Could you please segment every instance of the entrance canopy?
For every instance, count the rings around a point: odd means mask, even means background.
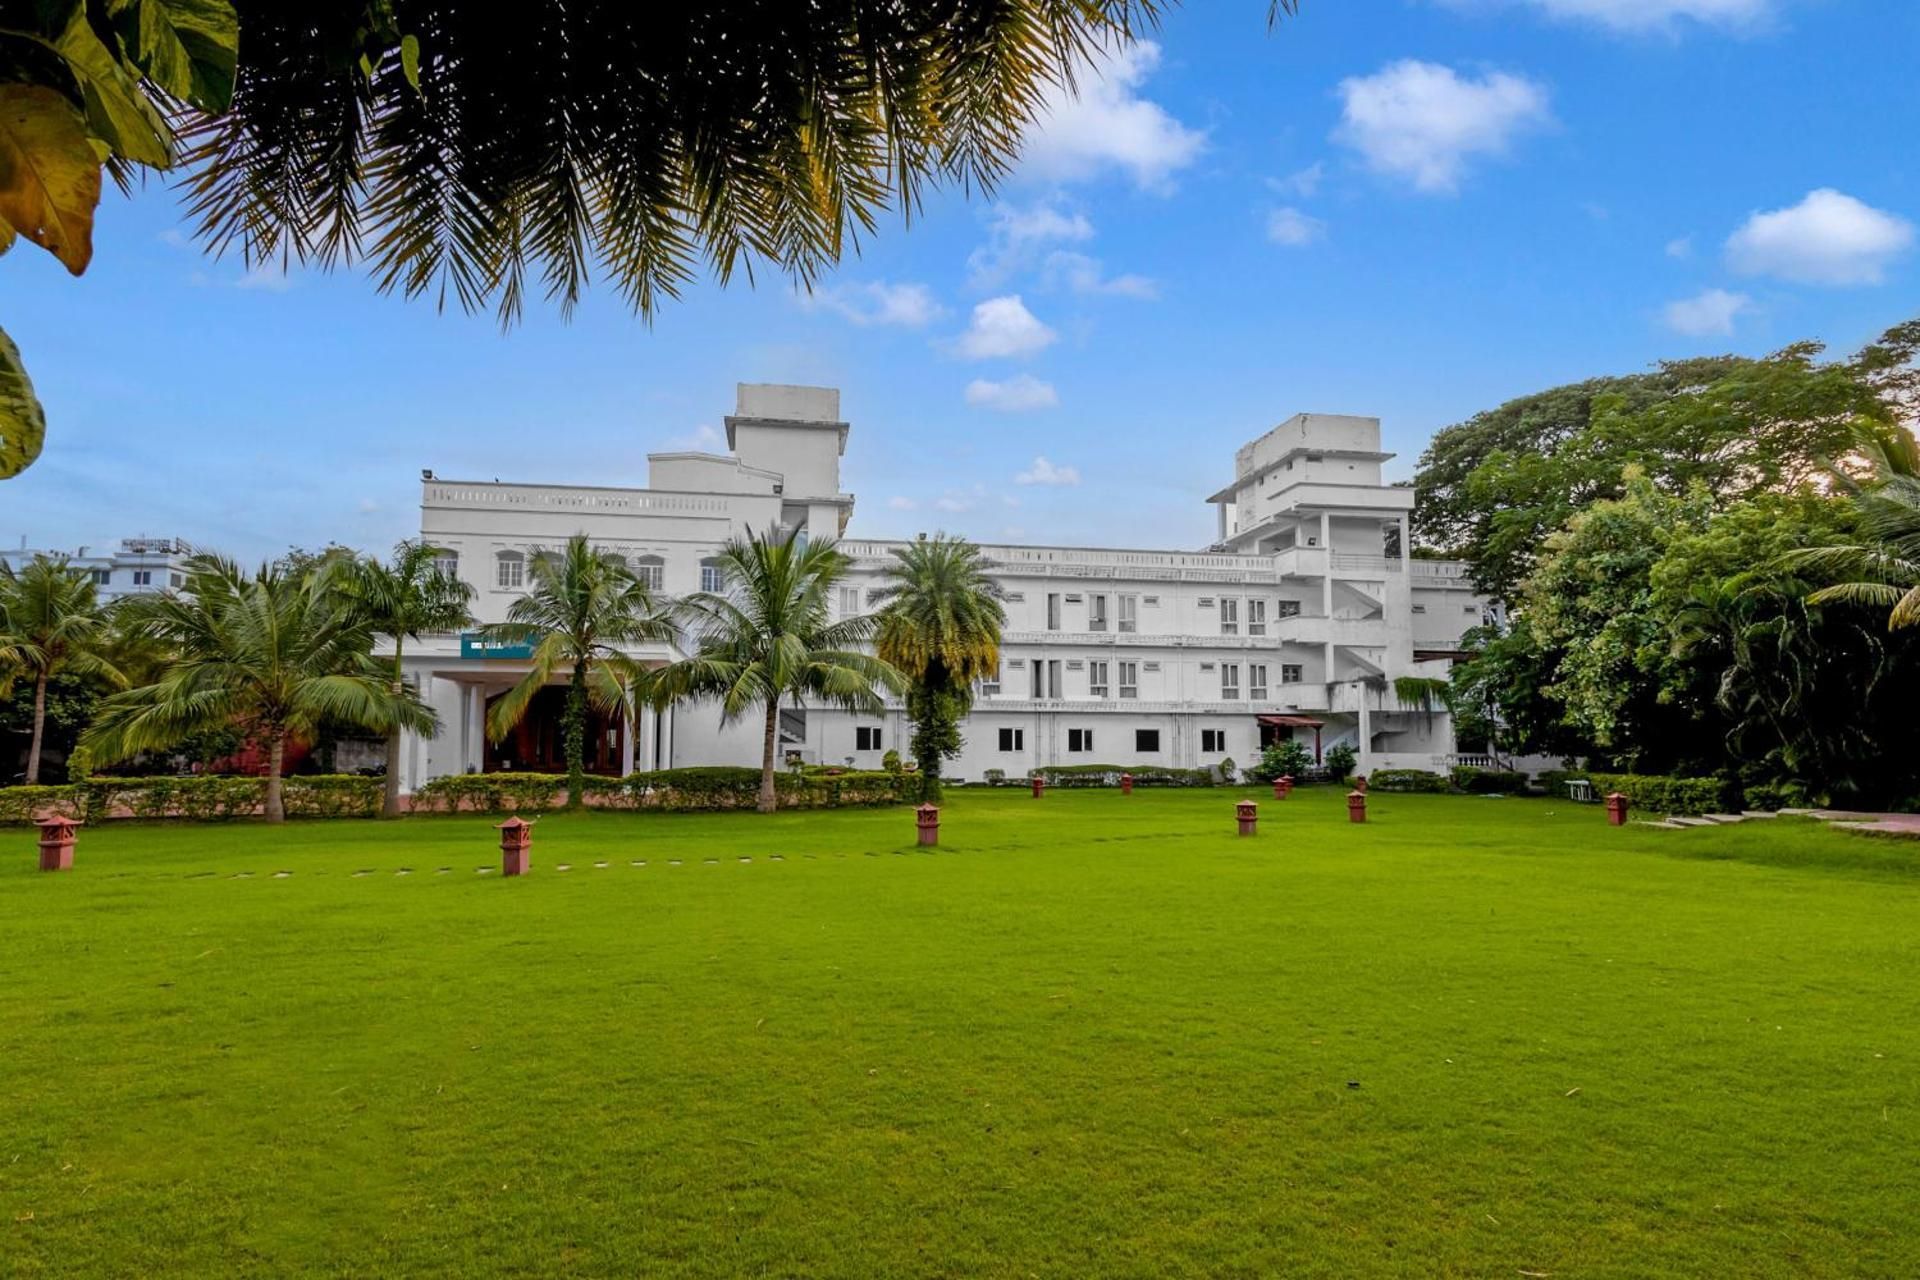
[[[1258,723],[1271,727],[1282,728],[1307,728],[1320,729],[1326,723],[1321,720],[1300,716],[1269,714],[1261,714],[1256,717]]]

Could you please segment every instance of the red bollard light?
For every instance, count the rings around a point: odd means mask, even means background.
[[[1119,780],[1120,790],[1123,795],[1131,795],[1133,791],[1134,779],[1130,773],[1121,773]]]
[[[502,876],[517,876],[527,874],[530,870],[530,848],[532,823],[515,815],[496,827],[501,832]]]
[[[39,829],[39,867],[42,872],[70,870],[73,865],[73,852],[76,841],[76,829],[81,824],[80,820],[57,816],[38,819],[35,824]]]
[[[1250,800],[1236,802],[1236,817],[1239,835],[1243,837],[1256,835],[1257,826],[1257,804]]]
[[[1289,796],[1294,784],[1292,777],[1288,775],[1283,775],[1273,780],[1273,795],[1276,800],[1284,800]]]
[[[1353,779],[1354,789],[1363,794],[1367,792],[1368,788],[1368,782],[1365,775],[1355,775]]]
[[[1605,806],[1609,825],[1620,826],[1626,824],[1629,805],[1628,797],[1620,792],[1609,793],[1605,798]]]
[[[921,846],[937,846],[939,827],[939,807],[926,802],[916,808],[917,843]]]
[[[1366,793],[1360,790],[1356,790],[1349,793],[1347,797],[1350,821],[1354,823],[1366,823],[1366,808],[1367,800]]]
[[[1036,775],[1031,778],[1031,793],[1033,798],[1037,799],[1042,798],[1045,788],[1045,781],[1043,777]]]

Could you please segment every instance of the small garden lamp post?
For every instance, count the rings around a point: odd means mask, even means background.
[[[56,815],[37,820],[35,824],[39,829],[39,867],[42,872],[70,870],[72,866],[77,827],[81,824],[79,820]]]
[[[1368,789],[1368,781],[1366,775],[1355,775],[1353,779],[1354,789],[1364,795]]]
[[[1609,825],[1620,826],[1626,824],[1629,805],[1628,796],[1615,791],[1605,796],[1605,807]]]
[[[1037,774],[1031,778],[1031,793],[1033,798],[1037,799],[1042,798],[1046,786],[1044,777]]]
[[[1367,799],[1365,791],[1356,789],[1348,794],[1347,799],[1350,822],[1355,823],[1363,823],[1367,821],[1366,813]]]
[[[1119,778],[1119,783],[1121,794],[1126,795],[1131,795],[1133,791],[1134,781],[1133,776],[1129,773],[1123,772]]]
[[[1289,775],[1283,775],[1274,779],[1273,784],[1273,795],[1276,800],[1284,800],[1289,796],[1293,786],[1293,778]]]
[[[938,842],[940,809],[928,802],[917,807],[915,811],[916,818],[917,842],[919,846],[937,846]]]
[[[515,815],[496,827],[501,832],[502,876],[517,876],[527,874],[530,869],[530,851],[532,823]]]
[[[1251,800],[1241,800],[1236,803],[1236,817],[1239,837],[1254,836],[1257,832],[1257,803]]]

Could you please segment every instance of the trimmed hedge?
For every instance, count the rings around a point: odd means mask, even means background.
[[[1718,778],[1687,778],[1591,772],[1587,775],[1599,797],[1616,792],[1624,794],[1633,808],[1672,815],[1695,816],[1738,806],[1726,804],[1730,784]]]
[[[757,804],[761,771],[748,767],[712,766],[635,773],[622,778],[590,776],[586,780],[584,803],[593,807],[677,811],[749,810]],[[559,807],[566,800],[565,776],[514,772],[444,776],[427,782],[412,795],[414,811],[507,813],[537,811]],[[912,775],[873,771],[844,771],[836,773],[776,773],[774,783],[779,808],[816,808],[889,805],[904,802],[917,793],[920,780]]]
[[[1445,775],[1412,769],[1390,769],[1377,771],[1367,776],[1369,790],[1387,792],[1428,793],[1444,793],[1450,790],[1450,779]]]
[[[1526,774],[1513,771],[1480,769],[1468,766],[1456,766],[1451,771],[1451,782],[1455,789],[1470,794],[1520,794],[1528,790],[1529,782]]]
[[[212,776],[119,778],[101,777],[70,785],[0,788],[0,825],[23,825],[48,812],[92,822],[118,818],[216,820],[255,815],[263,807],[266,788],[264,777]],[[283,778],[282,801],[288,817],[376,817],[382,809],[383,779],[352,775],[301,775]]]
[[[1185,769],[1156,765],[1123,766],[1107,764],[1048,766],[1031,770],[1028,777],[1041,777],[1049,787],[1078,788],[1118,787],[1121,774],[1131,774],[1135,786],[1208,787],[1215,785],[1213,770],[1206,768]]]

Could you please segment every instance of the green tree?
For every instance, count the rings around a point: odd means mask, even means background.
[[[421,540],[405,540],[397,545],[390,561],[356,557],[347,562],[339,578],[339,588],[374,632],[393,639],[391,687],[397,696],[404,691],[403,645],[424,633],[456,630],[470,624],[473,587],[438,566],[441,549]],[[387,737],[384,813],[394,817],[400,814],[401,730],[396,724]]]
[[[907,680],[891,664],[859,649],[875,634],[876,619],[864,614],[833,621],[829,607],[835,587],[848,575],[849,561],[830,540],[805,538],[797,528],[783,535],[749,535],[729,542],[718,556],[724,589],[688,597],[677,612],[689,631],[694,653],[651,674],[646,685],[659,705],[682,699],[718,701],[724,724],[758,711],[763,715],[762,775],[757,806],[762,813],[776,809],[775,775],[778,722],[781,703],[822,703],[860,712],[878,712],[884,703],[878,689],[899,692]]]
[[[573,535],[560,551],[539,551],[530,559],[528,591],[509,606],[507,621],[480,629],[489,640],[532,648],[528,673],[494,704],[488,715],[488,733],[498,743],[525,715],[535,696],[561,671],[568,679],[562,726],[571,809],[583,806],[585,795],[584,746],[589,704],[623,715],[632,733],[631,695],[645,679],[645,667],[627,651],[646,643],[671,642],[677,633],[672,620],[621,555],[594,549],[584,535]]]
[[[1005,621],[1002,590],[989,574],[993,566],[973,542],[939,533],[895,549],[877,597],[883,603],[874,640],[877,654],[908,678],[907,711],[913,726],[911,745],[926,802],[940,799],[942,762],[957,755],[964,744],[958,725],[971,709],[976,682],[998,676],[1001,634]]]
[[[22,677],[32,685],[31,730],[24,780],[30,785],[39,781],[47,717],[49,686],[61,675],[92,677],[117,685],[125,680],[109,656],[111,633],[107,611],[99,602],[95,585],[87,573],[70,565],[65,557],[35,555],[20,571],[0,561],[0,694]]]
[[[202,555],[189,559],[184,590],[128,601],[128,625],[166,645],[175,656],[157,681],[109,696],[80,744],[95,764],[109,764],[148,751],[163,751],[199,734],[232,727],[266,748],[268,767],[264,812],[268,822],[283,822],[282,778],[286,746],[293,739],[311,739],[323,722],[333,720],[383,734],[399,726],[430,734],[438,727],[435,715],[407,692],[393,690],[387,670],[371,655],[371,628],[322,572],[290,576],[266,565],[251,575],[224,558]]]
[[[1845,579],[1819,589],[1812,597],[1812,603],[1844,602],[1886,609],[1889,630],[1920,627],[1920,441],[1904,431],[1886,440],[1868,440],[1861,449],[1872,468],[1866,480],[1842,473],[1837,477],[1857,516],[1857,538],[1795,553],[1799,565]]]

